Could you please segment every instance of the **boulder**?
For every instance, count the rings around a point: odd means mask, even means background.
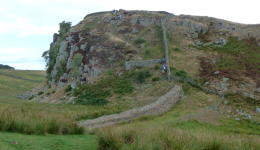
[[[260,113],[260,108],[257,107],[256,110],[256,112]]]
[[[70,97],[67,101],[66,103],[69,103],[76,99],[76,97]]]
[[[219,71],[215,71],[217,72],[214,72],[214,74],[219,74]]]
[[[76,81],[72,81],[71,84],[71,88],[75,89],[74,88],[76,87],[77,83]]]
[[[141,48],[145,48],[145,44],[143,44],[145,43],[141,44]]]
[[[74,46],[71,46],[70,53],[70,57],[72,57],[74,52],[78,51],[79,49],[76,45],[72,45]]]
[[[95,48],[95,46],[91,46],[90,48],[90,52],[92,52]]]
[[[135,25],[138,21],[138,17],[132,17],[130,21],[131,25]]]
[[[88,43],[84,43],[86,44],[81,44],[80,49],[84,50],[87,46]]]
[[[139,18],[139,21],[140,25],[144,26],[145,27],[149,25],[149,18]]]
[[[136,32],[140,31],[134,28],[133,29],[133,33],[138,33]]]
[[[223,78],[223,82],[225,82],[229,80],[229,78]]]

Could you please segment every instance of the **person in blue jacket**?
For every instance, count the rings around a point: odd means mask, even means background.
[[[165,63],[165,59],[162,59],[162,63],[164,64]]]

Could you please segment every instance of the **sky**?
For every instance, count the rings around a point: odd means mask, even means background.
[[[259,7],[260,1],[256,0],[249,0],[245,1],[239,0],[220,0],[216,1],[202,0],[162,0],[158,1],[144,0],[133,0],[129,1],[115,0],[110,1],[106,0],[36,0],[0,0],[0,64],[8,65],[20,70],[45,70],[45,61],[41,56],[44,51],[48,50],[53,39],[53,34],[58,33],[59,27],[59,23],[63,21],[71,21],[73,26],[80,22],[87,14],[95,12],[114,10],[112,9],[137,10],[166,11],[178,15],[182,14],[200,16],[207,16],[245,24],[259,24],[260,22],[258,7]]]

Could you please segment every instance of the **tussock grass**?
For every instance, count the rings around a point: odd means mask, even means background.
[[[217,149],[215,150],[222,149],[258,149],[260,146],[259,140],[260,140],[259,136],[246,135],[240,134],[242,135],[237,136],[237,134],[231,133],[228,134],[223,132],[213,131],[207,129],[191,130],[185,130],[178,128],[174,128],[170,126],[162,125],[158,125],[152,126],[150,125],[146,126],[137,124],[135,125],[125,125],[120,127],[112,128],[104,128],[100,130],[97,134],[98,138],[98,149],[111,149],[115,150],[120,149],[145,149],[149,150],[158,149],[162,150],[165,149]]]

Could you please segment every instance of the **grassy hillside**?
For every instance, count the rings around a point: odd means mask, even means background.
[[[33,80],[39,81],[42,82],[45,78],[45,72],[46,74],[45,70],[34,71],[32,70],[18,70],[4,69],[0,69],[0,73],[5,74],[13,75],[19,77],[28,79]]]

